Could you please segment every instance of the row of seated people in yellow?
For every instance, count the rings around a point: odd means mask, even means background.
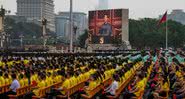
[[[126,64],[123,66],[118,70],[117,69],[115,74],[119,75],[118,76],[119,81],[118,82],[118,87],[119,87],[127,80],[133,75],[134,75],[134,74],[138,68],[142,66],[141,63],[142,62],[139,62],[134,64],[132,63]]]
[[[62,75],[60,75],[56,73],[52,75],[50,74],[52,73],[48,73],[44,76],[46,76],[47,84],[48,86],[58,82],[61,82],[62,80]],[[31,85],[33,86],[37,86],[37,85],[40,81],[42,79],[40,79],[38,74],[34,73],[31,77]]]
[[[36,79],[37,77],[37,84],[34,86],[32,86],[32,92],[26,95],[26,96],[28,99],[32,99],[32,96],[40,96],[40,90],[46,87],[51,85],[52,84],[51,81],[53,82],[53,79],[51,79],[48,77],[46,77],[46,75],[42,73],[38,74],[40,75],[37,75]],[[61,79],[60,82],[62,79],[61,77]]]
[[[136,97],[139,98],[143,91],[144,91],[147,80],[147,77],[151,76],[150,75],[151,69],[152,71],[152,66],[153,66],[152,62],[147,62],[150,64],[146,64],[146,61],[144,65],[144,66],[141,67],[141,69],[136,71],[136,75],[134,79],[133,80],[135,81],[132,81],[129,83],[128,92],[124,94],[126,98]]]
[[[2,86],[11,84],[12,80],[8,73],[5,73],[4,76],[2,71],[0,71],[0,88]]]
[[[61,73],[57,72],[61,70],[60,69],[56,68],[58,69],[48,69],[43,72],[46,72],[46,78],[49,84],[46,85],[51,85],[55,83],[61,82],[62,77]],[[84,66],[83,66],[82,70],[80,66],[80,70],[79,72],[77,67],[76,69],[75,67],[76,72],[75,70],[75,75],[72,75],[74,76],[70,78],[72,79],[77,78],[77,82],[82,81],[83,81],[83,80],[88,78],[88,71],[87,73],[86,70],[84,70]],[[31,74],[31,81],[33,86],[36,86],[40,80],[38,79],[38,75],[39,75],[37,71],[37,73],[33,72]],[[69,69],[69,68],[65,66],[63,69],[63,73],[65,71],[72,71],[70,70]],[[86,72],[84,73],[81,73],[81,71],[84,71]],[[94,70],[91,70],[92,73]],[[75,82],[73,81],[72,81],[73,83]]]
[[[179,66],[176,64],[172,65],[169,67],[170,74],[169,72],[170,86],[170,90],[172,93],[170,94],[173,94],[173,98],[176,99],[180,99],[185,98],[185,65],[181,66]]]
[[[96,69],[96,71],[92,73],[90,73],[88,79],[86,79],[84,88],[79,92],[78,93],[77,99],[78,97],[78,99],[82,96],[79,96],[84,93],[87,94],[89,94],[89,91],[91,91],[98,86],[108,79],[111,78],[115,70],[116,69],[111,68],[113,67],[106,68],[98,67],[100,68]],[[65,94],[67,93],[63,93],[61,94]]]
[[[151,96],[155,97],[153,98],[158,98],[162,96],[163,97],[167,97],[168,95],[169,89],[169,85],[168,78],[164,78],[163,74],[158,74],[160,75],[156,75],[156,78],[158,79],[155,80],[156,84],[153,84],[154,89]]]
[[[18,82],[19,80],[20,86],[21,87],[28,86],[29,85],[28,80],[28,79],[25,75],[21,74],[19,76]]]
[[[109,96],[114,96],[116,95],[116,91],[124,84],[126,80],[127,80],[131,81],[129,79],[133,74],[134,76],[134,72],[141,66],[140,63],[141,62],[133,62],[135,63],[130,62],[130,63],[122,65],[120,69],[116,70],[114,74],[113,75],[112,79],[113,79],[112,83],[104,90],[106,92],[102,94],[100,98],[102,99],[106,99],[108,95]]]
[[[36,74],[32,75],[31,80],[33,80],[34,81],[35,79],[37,84],[33,91],[34,95],[39,96],[39,93],[40,89],[41,89],[48,86],[52,85],[54,82],[55,79],[57,82],[60,81],[64,81],[62,84],[62,88],[69,88],[76,85],[77,84],[81,82],[86,80],[87,78],[88,80],[89,75],[95,71],[96,70],[92,69],[90,70],[89,71],[79,75],[80,76],[76,77],[75,76],[74,74],[70,74],[73,72],[67,72],[64,77],[61,77],[61,75],[56,75],[52,76],[52,77],[56,76],[55,77],[54,79],[51,79],[51,77],[48,77],[44,75],[41,76]]]
[[[55,89],[55,93],[54,91],[55,95],[57,93],[65,95],[66,93],[65,94],[65,89],[68,89],[74,86],[75,86],[80,83],[83,82],[83,83],[89,79],[90,75],[94,74],[96,73],[97,75],[97,70],[99,69],[90,69],[89,71],[88,67],[84,69],[85,71],[86,72],[81,72],[76,69],[77,71],[74,72],[78,73],[78,75],[74,74],[75,73],[71,71],[71,72],[69,71],[67,72],[62,80],[64,81],[61,86],[60,88]],[[33,91],[35,95],[39,95],[39,90],[42,88],[47,86],[46,83],[47,80],[43,80],[39,82],[37,86],[37,89]],[[103,79],[101,80],[100,78],[96,80],[96,84],[98,81],[99,83],[105,79],[107,79],[114,71],[114,69],[110,69],[112,70],[108,70],[105,72],[107,76]],[[91,87],[89,88],[94,87],[94,85],[90,83],[89,85]],[[40,86],[40,85],[44,85],[45,86]]]
[[[102,83],[106,80],[112,77],[113,73],[114,73],[115,69],[111,69],[109,70],[105,70],[107,71],[102,70],[103,74],[102,72],[100,75],[98,71],[94,73],[94,74],[90,76],[90,78],[88,82],[89,82],[89,85],[85,87],[86,92],[88,93],[89,90],[92,90]]]
[[[133,62],[133,63],[131,62],[127,64],[122,65],[120,69],[116,70],[112,78],[113,80],[110,86],[108,86],[104,91],[106,92],[102,94],[101,97],[103,99],[108,97],[106,96],[115,96],[116,94],[116,90],[117,90],[124,84],[126,80],[129,80],[132,75],[134,75],[134,74],[138,68],[142,66],[141,64],[143,63],[141,62],[137,61],[139,62]]]
[[[77,77],[76,77],[72,75],[71,76],[69,72],[66,76],[66,78],[63,83],[59,89],[60,90],[63,90],[59,92],[61,92],[61,94],[65,95],[66,94],[64,90],[64,89],[68,89],[78,84],[79,83],[86,81],[93,72],[94,74],[95,70],[93,69],[90,70],[82,74],[78,74],[80,75]]]
[[[4,67],[3,68],[6,66],[11,67],[15,65],[16,64],[24,63],[22,64],[27,65],[29,64],[29,60],[27,59],[23,59],[25,60],[20,61],[22,60],[15,61],[15,60],[5,62],[1,61],[0,62],[0,67]]]
[[[47,87],[48,80],[47,82],[46,77],[45,75],[40,75],[39,79],[40,79],[36,87],[33,87],[34,90],[32,92],[35,94],[33,95],[39,96],[39,90],[45,87]]]
[[[106,82],[105,80],[109,78],[112,78],[113,74],[115,73],[116,78],[114,77],[113,76],[114,80],[112,84],[111,83],[111,88],[116,86],[118,87],[116,83],[118,82],[122,82],[121,81],[122,76],[124,79],[124,75],[123,74],[120,78],[117,71],[121,71],[119,73],[125,72],[121,70],[124,69],[129,68],[129,69],[133,67],[133,66],[122,64],[121,66],[121,63],[117,69],[117,67],[110,68],[108,69],[103,67],[105,66],[100,66],[98,70],[93,74],[90,77],[90,78],[87,83],[86,86],[85,86],[83,91],[80,91],[78,96],[76,97],[80,98],[82,96],[79,94],[83,94],[90,95],[90,92],[92,92],[94,88],[95,88],[101,84],[103,84],[104,86],[104,87],[108,85],[105,85],[104,84],[104,80]],[[131,74],[132,76],[132,72],[129,70],[125,70],[129,72],[126,73],[127,78],[126,76],[127,79]],[[140,63],[136,63],[138,64],[134,64],[134,65],[136,69],[140,67]],[[123,78],[122,81],[124,80]]]

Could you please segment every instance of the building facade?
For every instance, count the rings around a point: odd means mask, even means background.
[[[185,25],[185,12],[182,11],[184,10],[178,9],[173,9],[175,10],[171,10],[173,11],[167,15],[168,20],[172,20],[180,23],[184,25]],[[160,15],[159,18],[162,18],[162,15]]]
[[[65,37],[69,39],[70,35],[69,28],[70,25],[69,20],[69,14],[71,13],[67,12],[59,12],[55,19],[57,21],[55,22],[56,28],[56,32],[57,36],[61,36]],[[87,19],[87,15],[85,13],[77,12],[73,12],[73,27],[76,27],[76,34],[75,31],[73,31],[74,35],[74,39],[76,39],[77,40],[80,35],[84,33],[84,30],[88,28]]]
[[[67,32],[69,31],[66,29],[69,29],[69,18],[67,17],[65,17],[57,15],[55,19],[56,20],[55,24],[56,28],[56,32],[57,36],[60,36],[65,37]]]
[[[26,17],[29,22],[33,22],[37,24],[41,24],[41,22],[39,21],[41,21],[43,17],[47,19],[48,21],[47,28],[54,32],[55,30],[55,21],[54,8],[54,4],[53,0],[17,0],[17,16],[19,16]]]
[[[168,19],[170,19],[174,21],[180,22],[180,23],[185,25],[185,12],[182,12],[184,11],[180,9],[176,9],[172,11],[171,14],[168,15]]]

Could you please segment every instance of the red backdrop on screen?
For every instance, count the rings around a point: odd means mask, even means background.
[[[121,32],[122,28],[122,9],[113,9],[111,10],[103,10],[89,11],[89,32],[91,36],[90,40],[92,44],[109,44],[113,43],[113,40],[118,37],[122,38],[121,37],[121,35],[120,37],[122,30]]]

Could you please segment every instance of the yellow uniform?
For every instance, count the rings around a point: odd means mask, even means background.
[[[43,80],[39,82],[37,86],[39,88],[34,90],[33,89],[33,93],[37,96],[41,95],[39,93],[40,89],[44,88],[45,86],[46,88],[46,82]]]
[[[111,74],[111,70],[108,70],[107,72],[107,76],[109,77],[113,76]]]
[[[38,81],[38,78],[36,74],[35,74],[31,76],[31,81]]]
[[[5,85],[5,81],[3,77],[1,75],[0,78],[0,86],[1,86]]]
[[[182,77],[182,76],[181,72],[177,71],[176,72],[177,77]]]
[[[97,85],[97,82],[96,81],[92,81],[88,83],[90,84],[89,85],[87,89],[89,89],[85,92],[88,94],[89,94],[89,90],[93,90]]]
[[[11,79],[7,78],[5,78],[5,82],[6,86],[7,84],[11,84]]]
[[[70,81],[70,85],[71,87],[76,85],[77,84],[77,80],[74,76],[69,79]]]
[[[162,87],[162,89],[168,91],[169,89],[168,83],[166,82],[165,82]]]
[[[130,75],[130,71],[127,71],[125,74],[126,79],[128,79]]]
[[[56,75],[58,76],[54,77],[54,83],[59,82],[61,81],[62,77],[60,75]]]
[[[91,73],[87,72],[84,74],[84,79],[87,80],[89,78],[90,74]]]
[[[63,82],[62,86],[63,90],[65,87],[65,89],[69,89],[71,86],[70,85],[70,81],[71,80],[67,79]],[[63,91],[60,92],[63,94],[65,94],[65,92]]]
[[[124,76],[120,77],[122,78],[122,82],[125,82],[125,77]]]
[[[29,62],[29,60],[24,60],[24,62],[23,60],[24,64],[28,64]]]
[[[97,82],[95,81],[91,81],[89,84],[88,90],[89,89],[90,90],[94,89],[97,85]]]
[[[4,66],[3,65],[3,62],[0,61],[0,67]]]
[[[96,84],[99,85],[102,81],[100,77],[96,80]]]
[[[53,81],[51,77],[47,77],[46,80],[47,87],[48,86],[53,84]]]
[[[139,81],[136,85],[136,89],[137,87],[138,91],[134,93],[137,97],[140,96],[141,91],[144,91],[145,81],[146,80],[143,80]]]
[[[27,78],[23,78],[24,84],[24,86],[28,86],[28,79]]]
[[[22,87],[26,86],[24,85],[24,81],[25,80],[21,79],[19,81],[21,87]]]
[[[58,75],[57,78],[59,82],[62,81],[62,76],[60,75]]]
[[[113,74],[115,70],[116,69],[112,69],[111,71],[111,75],[113,75]]]
[[[83,76],[83,74],[81,74],[77,77],[78,79],[78,83],[79,83],[84,81]]]

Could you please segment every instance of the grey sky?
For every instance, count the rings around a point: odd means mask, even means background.
[[[172,9],[183,9],[185,12],[185,0],[109,0],[109,7],[110,9],[115,8],[129,8],[130,12],[130,18],[135,18],[152,17],[157,18],[159,14],[163,14],[167,9],[170,13]],[[74,2],[74,11],[78,11],[87,13],[89,9],[90,10],[94,10],[97,5],[98,1],[99,0],[73,0]],[[69,0],[55,0],[55,13],[57,13],[59,11],[68,11],[69,7]],[[10,10],[12,10],[12,13],[15,13],[16,11],[16,0],[0,0],[0,4],[4,3],[2,4],[6,5],[4,6]]]

